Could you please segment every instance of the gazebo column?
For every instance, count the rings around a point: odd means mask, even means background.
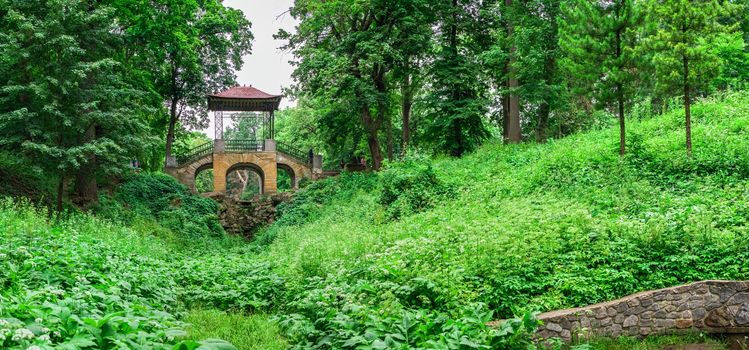
[[[215,132],[215,139],[218,140],[223,140],[223,111],[216,111],[214,112]]]
[[[268,113],[270,113],[269,121],[270,127],[270,133],[269,138],[271,139],[275,139],[275,124],[274,111],[272,110]]]

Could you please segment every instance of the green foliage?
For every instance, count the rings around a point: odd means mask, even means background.
[[[0,245],[0,320],[34,333],[34,339],[4,338],[3,347],[22,349],[79,342],[93,348],[149,348],[198,348],[198,337],[220,337],[244,345],[251,339],[272,343],[281,337],[291,348],[395,348],[399,349],[464,348],[529,349],[530,334],[537,325],[530,312],[591,304],[638,292],[703,279],[749,279],[747,229],[749,165],[749,94],[739,91],[698,102],[694,107],[696,147],[691,161],[680,150],[682,111],[676,108],[664,115],[631,122],[630,154],[622,160],[616,152],[615,129],[598,130],[542,145],[488,145],[460,159],[408,158],[378,174],[347,174],[311,183],[280,209],[282,216],[254,242],[229,241],[225,238],[187,234],[189,241],[172,242],[158,231],[171,229],[132,221],[136,232],[121,224],[145,216],[162,220],[170,211],[183,210],[197,218],[211,208],[162,175],[140,175],[124,183],[115,197],[120,206],[107,206],[111,213],[121,212],[117,225],[86,215],[73,215],[52,223],[30,207],[6,201],[0,206],[0,225],[5,229]],[[452,196],[391,221],[379,200],[384,193],[411,206],[411,192],[435,189],[427,183],[450,189]],[[592,341],[586,348],[626,347],[630,340]],[[254,318],[247,312],[271,316],[278,328],[268,326],[261,315],[256,331],[249,330]],[[495,329],[486,325],[487,321],[524,315]],[[185,339],[185,315],[195,323]],[[204,341],[204,346],[229,347],[226,343]],[[180,200],[177,210],[170,199]],[[648,342],[633,345],[648,348]]]
[[[16,152],[31,159],[44,159],[37,164],[45,169],[48,176],[57,176],[61,184],[68,176],[79,174],[88,184],[97,176],[122,176],[131,158],[143,154],[148,146],[153,145],[154,140],[140,115],[150,110],[144,102],[145,92],[130,84],[131,72],[124,69],[116,57],[121,38],[116,27],[112,9],[107,6],[93,6],[89,0],[61,1],[36,0],[32,1],[9,1],[4,4],[0,31],[4,34],[0,50],[0,71],[4,72],[0,81],[0,147]]]
[[[272,261],[285,261],[279,270],[293,282],[341,271],[352,286],[358,283],[372,285],[376,296],[397,295],[378,283],[383,280],[418,291],[415,298],[432,309],[457,310],[456,305],[483,302],[501,318],[531,310],[542,311],[589,304],[612,299],[640,291],[704,279],[744,279],[749,273],[743,262],[747,251],[745,193],[749,164],[746,136],[749,114],[749,96],[745,91],[705,100],[695,105],[695,153],[690,161],[680,150],[683,121],[677,108],[663,116],[631,121],[631,131],[638,136],[630,140],[631,155],[622,161],[617,154],[616,129],[599,130],[542,145],[502,146],[492,144],[459,160],[438,160],[432,165],[437,178],[453,187],[454,197],[420,213],[392,221],[384,220],[377,192],[359,192],[354,196],[314,208],[314,220],[300,220],[270,227],[277,235],[267,251]],[[404,297],[397,304],[413,306],[411,299]]]
[[[443,184],[434,173],[430,159],[422,156],[409,155],[404,160],[391,164],[380,174],[381,190],[379,201],[386,209],[388,216],[395,219],[417,213],[433,207],[441,198],[449,194],[451,189]]]
[[[177,344],[185,332],[179,329],[185,325],[169,312],[174,310],[174,282],[165,277],[165,267],[156,260],[126,254],[87,236],[83,231],[93,229],[103,230],[110,234],[117,234],[118,229],[103,222],[92,221],[89,217],[75,216],[59,226],[52,226],[45,221],[44,215],[25,205],[16,205],[7,199],[0,203],[0,223],[4,228],[0,242],[0,287],[0,345],[5,349],[25,349],[35,346],[43,349],[116,348],[142,349],[165,348],[169,344]],[[30,226],[34,227],[33,233],[25,228]]]
[[[132,212],[130,216],[152,217],[162,225],[189,238],[193,238],[213,236],[222,236],[224,232],[217,219],[218,205],[212,200],[194,195],[183,185],[170,176],[163,174],[140,174],[132,176],[118,187],[114,197],[117,203],[111,203],[104,200],[103,211],[107,211],[107,204],[115,206],[108,217],[117,220],[125,219],[119,217],[123,212],[116,207],[120,206],[124,207]]]
[[[651,17],[648,22],[650,32],[643,44],[646,53],[652,53],[652,63],[657,81],[656,87],[661,92],[679,95],[690,89],[709,89],[709,84],[719,71],[721,62],[715,51],[711,49],[712,43],[720,34],[732,32],[732,26],[725,26],[719,22],[720,16],[728,12],[730,5],[710,0],[691,1],[671,0],[652,0],[648,2],[647,12]]]

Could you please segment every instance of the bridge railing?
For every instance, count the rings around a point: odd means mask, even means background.
[[[235,139],[233,140],[225,140],[225,151],[229,153],[257,152],[265,150],[264,142],[256,140],[239,140]]]
[[[277,152],[278,151],[303,164],[310,166],[312,165],[309,156],[308,152],[304,152],[303,150],[296,148],[286,143],[280,141],[276,141]]]
[[[213,153],[214,143],[210,141],[195,147],[186,152],[185,154],[177,156],[176,158],[178,165],[183,165],[195,160],[199,159],[205,156]]]
[[[238,140],[224,140],[224,151],[228,153],[259,152],[265,151],[265,143],[261,140]],[[208,155],[214,152],[214,142],[207,142],[189,150],[183,154],[176,157],[178,166],[184,165]],[[294,147],[284,142],[276,141],[276,150],[301,163],[308,166],[312,165],[308,153],[300,149]]]

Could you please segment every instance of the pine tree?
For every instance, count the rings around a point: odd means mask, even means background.
[[[633,50],[636,44],[637,28],[639,22],[634,0],[617,0],[606,2],[592,2],[588,0],[572,0],[563,9],[563,19],[560,25],[560,44],[565,54],[561,64],[568,76],[573,89],[582,94],[592,94],[603,107],[616,107],[620,130],[620,155],[624,155],[626,151],[625,105],[630,99],[632,90],[631,85],[635,77],[634,71]]]
[[[713,80],[718,73],[720,66],[719,60],[709,45],[717,35],[731,30],[718,22],[718,18],[726,11],[723,5],[716,0],[651,0],[648,5],[648,15],[649,35],[643,48],[652,53],[652,60],[657,82],[656,86],[659,91],[669,94],[682,94],[685,113],[686,147],[687,155],[691,158],[692,148],[691,121],[691,105],[693,93]]]

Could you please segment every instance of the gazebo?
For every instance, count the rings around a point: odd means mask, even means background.
[[[214,112],[215,130],[215,140],[224,140],[224,119],[229,118],[236,120],[239,119],[253,118],[259,121],[258,126],[262,125],[263,139],[275,140],[275,131],[274,112],[279,109],[279,105],[283,96],[269,94],[251,86],[236,86],[216,94],[208,95],[208,110]],[[242,112],[261,112],[262,116],[254,115],[248,115]]]
[[[213,192],[227,194],[227,177],[234,171],[242,169],[250,169],[259,176],[259,193],[264,194],[272,194],[278,191],[278,170],[283,171],[290,175],[292,188],[298,188],[299,180],[304,177],[311,178],[322,173],[322,156],[314,154],[312,150],[304,151],[287,144],[275,140],[275,127],[274,112],[279,109],[279,105],[283,96],[269,94],[251,86],[236,86],[219,93],[208,95],[208,110],[214,112],[215,122],[215,136],[213,141],[197,146],[185,153],[168,161],[165,171],[186,185],[192,190],[196,191],[196,178],[201,171],[213,169]],[[224,128],[226,118],[236,123],[226,133]]]

